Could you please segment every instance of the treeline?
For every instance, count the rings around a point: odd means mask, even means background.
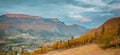
[[[95,32],[92,33],[94,34],[90,34],[82,36],[76,39],[73,37],[69,40],[65,41],[59,41],[55,43],[53,43],[50,45],[45,45],[38,49],[34,51],[32,52],[34,53],[26,52],[25,52],[20,55],[28,55],[33,54],[31,55],[37,54],[41,54],[46,53],[50,51],[53,51],[62,49],[66,49],[75,47],[84,45],[92,43],[96,43],[99,47],[106,49],[105,48],[117,47],[116,48],[120,47],[120,31],[119,31],[115,34],[113,35],[109,34],[110,35],[105,35],[104,32],[105,31],[103,26],[103,31],[102,29],[101,33]]]
[[[59,41],[55,43],[53,43],[49,45],[44,45],[40,48],[36,50],[35,50],[32,52],[26,52],[20,54],[22,55],[27,55],[34,54],[32,55],[36,54],[40,54],[47,53],[47,52],[56,50],[65,49],[71,48],[77,46],[77,42],[75,38],[73,36],[70,40],[64,41]]]
[[[22,55],[28,55],[33,54],[31,55],[37,54],[41,54],[46,53],[50,51],[53,51],[62,49],[66,49],[75,47],[80,46],[91,43],[93,42],[91,37],[83,37],[85,36],[75,39],[74,37],[71,37],[71,39],[66,41],[59,41],[55,43],[53,43],[49,45],[45,45],[38,49],[33,51],[34,52],[26,52],[20,54]]]
[[[48,53],[46,52],[51,51],[63,49],[74,48],[72,47],[80,46],[88,44],[93,43],[97,44],[98,46],[105,49],[106,48],[116,47],[116,48],[120,47],[120,23],[118,26],[110,30],[109,30],[103,25],[100,30],[101,31],[97,30],[96,30],[90,33],[80,37],[76,39],[73,37],[69,40],[65,41],[59,41],[55,43],[53,43],[50,45],[49,46],[47,45],[41,46],[43,47],[39,49],[34,51],[33,55],[35,54],[39,54]],[[24,53],[21,55],[26,55]]]
[[[98,42],[97,41],[98,45],[99,46],[101,46],[99,47],[106,49],[104,48],[117,47],[115,48],[120,47],[120,22],[116,27],[112,28],[109,30],[105,27],[104,26],[102,27],[101,36],[100,35],[98,40],[97,38]],[[96,36],[97,36],[97,35],[96,34]]]
[[[66,49],[75,47],[84,45],[88,44],[93,43],[97,44],[98,46],[105,49],[106,48],[116,47],[116,48],[120,47],[120,25],[119,23],[118,27],[114,28],[115,29],[107,30],[104,26],[100,28],[102,29],[99,31],[97,30],[96,32],[96,30],[90,33],[80,37],[76,39],[73,37],[70,38],[72,39],[65,41],[60,41],[53,43],[52,43],[49,45],[44,45],[40,48],[36,50],[34,50],[30,52],[22,52],[21,55],[30,55],[41,54],[46,53],[50,51],[53,51],[62,49]]]
[[[30,52],[24,52],[24,49],[21,50],[23,51],[19,54],[24,55],[30,55],[41,54],[46,53],[50,51],[53,51],[63,49],[73,48],[79,46],[86,45],[87,44],[94,43],[98,44],[99,47],[104,48],[116,47],[120,47],[120,33],[116,33],[115,35],[105,35],[104,32],[104,27],[102,31],[102,32],[98,34],[97,32],[92,32],[95,34],[91,35],[92,34],[88,35],[90,34],[82,36],[76,39],[73,37],[70,38],[72,39],[65,41],[60,41],[53,43],[52,43],[49,45],[44,45],[40,48],[36,50],[34,50]],[[17,55],[18,52],[16,51],[8,51],[10,52],[5,53],[7,52],[2,52],[2,55]]]

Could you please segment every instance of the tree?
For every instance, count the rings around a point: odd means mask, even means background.
[[[119,22],[117,29],[116,37],[118,38],[116,38],[117,44],[116,42],[116,47],[119,47],[120,45],[120,24]]]
[[[68,42],[68,47],[71,47],[71,43],[69,39]]]
[[[49,46],[46,45],[42,46],[41,51],[41,53],[45,53],[48,52],[48,47]]]
[[[28,52],[24,52],[24,53],[19,54],[21,55],[30,55],[30,53]]]
[[[62,47],[62,41],[59,41],[57,47],[59,49],[63,48]]]
[[[102,36],[104,36],[105,28],[103,24],[102,31],[101,32]]]
[[[120,24],[119,22],[117,29],[117,35],[120,36]]]
[[[40,48],[36,50],[33,52],[36,54],[41,54],[41,48]]]
[[[9,50],[9,55],[14,55],[11,50],[10,52]]]
[[[66,41],[63,43],[65,44],[65,48],[69,48],[70,46],[69,47],[69,43],[70,42]]]
[[[52,51],[57,49],[57,43],[52,43],[50,47],[51,52]]]
[[[63,50],[65,47],[65,43],[66,42],[62,41],[62,46]]]
[[[94,35],[92,42],[95,43],[98,36],[97,35],[97,30],[96,32],[95,30]]]
[[[76,41],[72,35],[72,37],[70,41],[72,47],[76,46]]]
[[[21,53],[24,53],[24,49],[26,48],[22,47],[21,49]]]

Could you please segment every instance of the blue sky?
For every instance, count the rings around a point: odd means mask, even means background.
[[[41,16],[47,18],[57,18],[61,20],[61,21],[66,23],[67,24],[78,24],[84,26],[88,28],[96,28],[103,24],[105,21],[111,18],[115,17],[119,17],[120,15],[120,0],[0,0],[0,15],[7,14],[25,14],[35,16]]]

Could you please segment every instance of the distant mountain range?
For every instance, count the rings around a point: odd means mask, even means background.
[[[3,39],[9,40],[9,37],[15,37],[19,35],[26,34],[30,36],[35,37],[38,39],[47,40],[50,38],[54,38],[54,40],[57,40],[57,38],[60,39],[64,38],[64,39],[68,38],[72,36],[79,36],[83,34],[89,30],[89,29],[86,28],[82,26],[75,24],[71,25],[67,25],[63,23],[65,22],[61,22],[59,19],[55,18],[45,18],[37,16],[32,16],[21,14],[8,14],[4,15],[1,15],[0,18],[0,38]]]

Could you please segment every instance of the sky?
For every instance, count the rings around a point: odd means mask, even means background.
[[[35,16],[40,16],[46,18],[57,18],[66,24],[70,25],[73,24],[78,24],[82,26],[85,26],[87,28],[96,28],[103,24],[106,21],[111,18],[116,17],[120,17],[120,0],[0,0],[0,15],[9,14],[25,14]]]

